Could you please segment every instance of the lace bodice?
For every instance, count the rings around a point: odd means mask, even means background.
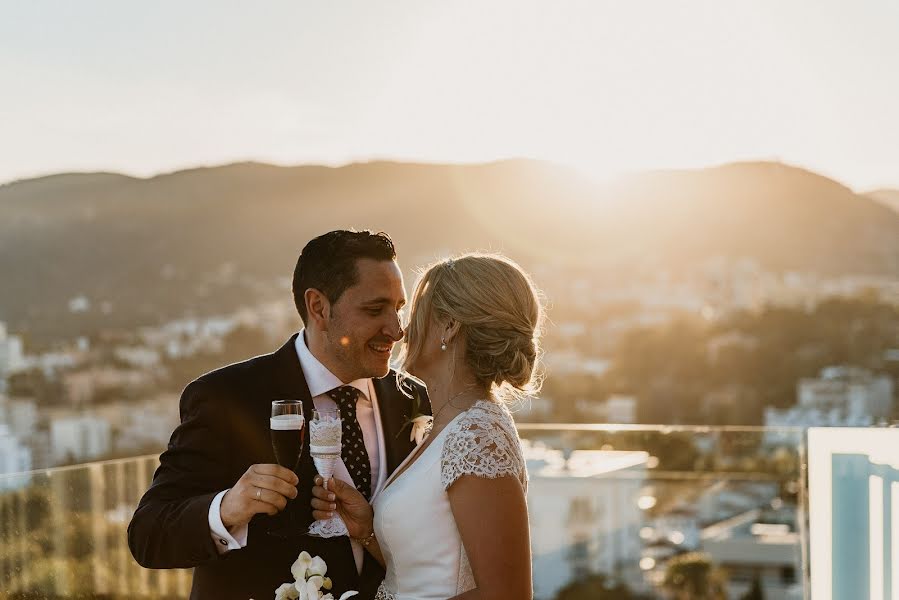
[[[447,490],[464,474],[493,479],[506,476],[515,476],[526,492],[527,478],[524,457],[511,414],[503,405],[480,400],[447,425],[416,458],[402,471],[404,464],[398,467],[399,474],[374,499],[375,531],[386,560],[386,576],[377,595],[377,600],[442,600],[475,588],[475,583],[450,506]]]
[[[504,406],[486,401],[479,401],[450,425],[443,445],[441,457],[441,482],[446,491],[462,474],[494,479],[509,475],[517,477],[526,491],[527,485],[527,475],[520,443],[512,417]]]

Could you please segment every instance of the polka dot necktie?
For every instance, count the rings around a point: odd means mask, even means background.
[[[342,423],[342,446],[341,457],[357,489],[368,500],[371,496],[371,466],[368,453],[365,447],[362,431],[357,419],[356,410],[357,397],[360,392],[357,388],[345,385],[327,392],[328,396],[337,404],[340,414]]]

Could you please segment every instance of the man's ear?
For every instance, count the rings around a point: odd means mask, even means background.
[[[330,303],[327,297],[321,292],[314,288],[310,288],[305,291],[304,299],[310,324],[315,323],[317,328],[322,331],[326,331],[328,323],[330,319]]]

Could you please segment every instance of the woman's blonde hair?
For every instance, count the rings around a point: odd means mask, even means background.
[[[539,355],[544,313],[539,293],[533,282],[520,266],[505,256],[494,254],[470,253],[436,262],[425,269],[415,286],[402,362],[405,371],[422,352],[429,326],[452,319],[460,323],[460,334],[466,341],[465,360],[479,384],[483,384],[497,399],[519,398],[538,392],[541,382],[536,367]]]

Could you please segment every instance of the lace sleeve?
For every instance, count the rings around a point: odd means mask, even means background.
[[[492,479],[510,475],[516,477],[526,490],[527,475],[519,439],[510,415],[494,414],[493,410],[476,408],[470,410],[448,434],[442,449],[441,464],[441,478],[444,489],[448,489],[462,474]]]

